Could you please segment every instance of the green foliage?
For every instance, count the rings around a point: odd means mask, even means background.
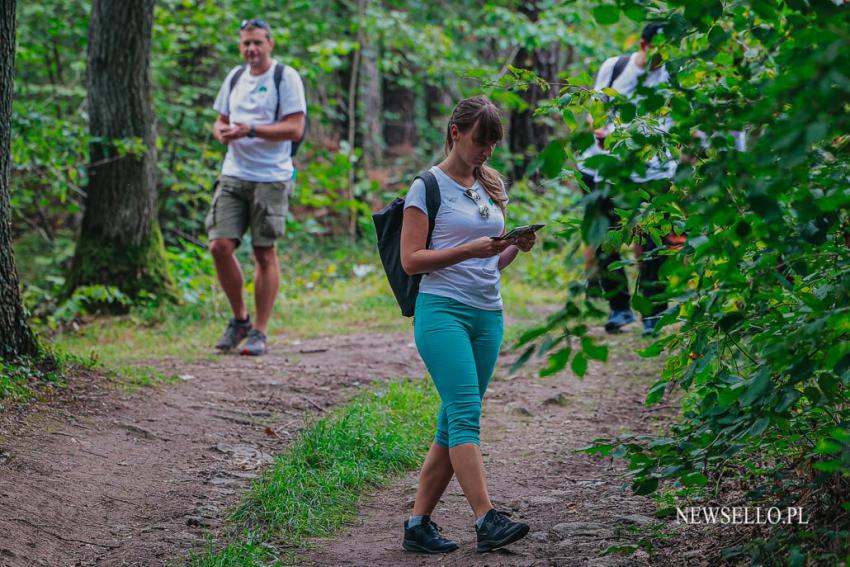
[[[61,374],[57,372],[53,364],[42,365],[41,361],[26,359],[18,359],[9,361],[0,361],[0,401],[22,402],[30,399],[34,394],[33,387],[40,384],[56,384],[61,382]]]
[[[113,286],[95,285],[77,287],[68,299],[62,302],[50,316],[50,322],[54,328],[59,324],[69,323],[81,315],[89,313],[102,308],[114,312],[125,311],[130,304],[129,298],[117,288]]]
[[[212,100],[226,71],[237,62],[236,21],[261,15],[273,24],[278,56],[301,71],[307,85],[312,130],[300,161],[300,177],[282,250],[287,323],[310,324],[319,333],[316,313],[331,313],[350,324],[364,308],[378,319],[393,311],[378,273],[363,278],[364,293],[346,300],[350,273],[375,265],[373,252],[312,239],[342,233],[352,211],[363,234],[369,234],[368,212],[439,154],[445,108],[430,109],[426,87],[445,91],[450,100],[485,90],[506,109],[526,109],[521,94],[533,84],[560,91],[533,111],[543,122],[558,123],[553,140],[528,167],[546,181],[514,184],[509,225],[545,222],[542,247],[563,249],[510,269],[521,277],[568,290],[563,309],[520,337],[524,362],[536,353],[549,356],[543,376],[568,368],[581,377],[591,360],[605,360],[608,350],[588,333],[588,324],[601,316],[599,293],[568,277],[579,269],[579,242],[611,248],[629,245],[641,234],[660,244],[666,234],[688,235],[681,250],[667,250],[664,297],[633,297],[634,310],[647,314],[658,300],[672,303],[659,325],[675,331],[646,347],[642,356],[666,356],[665,370],[647,394],[647,404],[658,403],[674,388],[684,390],[682,419],[667,435],[601,440],[593,451],[628,459],[635,490],[643,495],[666,489],[685,499],[721,492],[731,477],[740,481],[752,503],[806,500],[821,531],[768,542],[750,552],[824,562],[846,539],[846,517],[850,452],[848,433],[850,234],[848,178],[850,61],[848,8],[829,1],[704,2],[693,0],[600,3],[541,1],[535,22],[518,12],[515,2],[366,2],[362,16],[351,4],[299,1],[283,5],[267,0],[208,2],[165,0],[157,4],[152,66],[159,138],[160,220],[182,305],[160,307],[143,297],[131,310],[130,323],[160,324],[175,336],[202,320],[211,328],[222,313],[209,257],[198,239],[224,149],[211,138]],[[69,258],[67,231],[75,229],[86,180],[87,136],[84,83],[88,1],[59,0],[47,8],[31,2],[20,5],[12,144],[14,160],[12,201],[18,233],[37,231],[53,246],[49,279],[25,279],[27,301],[37,319],[57,327],[92,310],[97,300],[121,304],[123,297],[107,286],[86,288],[64,305],[55,299],[64,282],[57,266]],[[387,183],[374,181],[363,154],[363,108],[355,111],[356,147],[346,146],[348,87],[354,53],[361,49],[375,56],[382,82],[413,90],[420,147],[409,159],[382,161]],[[604,57],[635,48],[639,26],[651,19],[665,24],[653,48],[671,73],[671,81],[657,90],[638,86],[636,99],[592,91],[593,73]],[[605,141],[612,154],[590,160],[611,183],[579,200],[566,186],[581,185],[574,168],[577,154],[595,141],[585,121],[588,114],[597,128],[612,118],[618,129]],[[510,59],[521,49],[535,49],[555,41],[571,50],[559,85],[545,85]],[[681,163],[673,184],[633,182],[648,160],[671,156]],[[598,204],[605,190],[617,204],[622,227],[612,229]],[[509,171],[513,157],[502,149],[491,160],[501,171]],[[749,141],[746,152],[735,151],[732,133],[746,130]],[[25,274],[43,254],[19,261]],[[668,116],[675,124],[667,133],[656,127]],[[348,178],[353,172],[355,201],[349,199]]]
[[[208,2],[164,0],[156,5],[152,50],[153,103],[157,122],[159,173],[159,221],[167,245],[202,237],[202,222],[211,198],[211,189],[225,151],[211,136],[211,125],[216,115],[210,107],[227,71],[241,62],[237,50],[238,21],[260,15],[272,24],[276,56],[297,68],[305,80],[310,116],[310,133],[297,161],[301,174],[288,229],[316,234],[341,234],[352,210],[368,235],[369,213],[385,195],[408,183],[413,173],[439,156],[447,107],[429,98],[428,87],[443,91],[450,103],[488,88],[518,48],[532,49],[555,42],[570,48],[576,57],[568,63],[580,67],[603,46],[610,49],[626,37],[623,33],[597,33],[589,3],[538,2],[538,18],[533,23],[510,2],[458,2],[438,7],[426,2],[366,2],[362,18],[351,3],[297,1],[285,5],[267,0]],[[12,196],[17,234],[33,229],[50,241],[64,229],[76,229],[87,180],[88,140],[85,87],[86,52],[90,1],[58,0],[47,8],[34,2],[19,5],[17,63],[12,124]],[[362,47],[375,57],[382,84],[409,88],[415,97],[415,125],[419,142],[414,155],[370,165],[389,168],[391,188],[370,180],[363,158],[364,108],[357,106],[355,144],[352,163],[348,163],[349,149],[337,141],[347,137],[348,84],[354,53]],[[522,107],[520,80],[512,92],[496,90],[489,93],[507,107]],[[354,168],[356,203],[349,202],[346,178]],[[389,110],[381,115],[386,123],[399,119]],[[505,156],[505,171],[509,170],[511,156]]]
[[[653,48],[671,72],[671,82],[656,89],[639,86],[633,99],[588,91],[588,77],[572,77],[558,99],[567,125],[576,130],[566,145],[566,166],[553,177],[572,177],[575,154],[595,142],[583,128],[582,114],[589,111],[597,128],[613,115],[617,129],[606,142],[612,154],[595,157],[592,164],[610,183],[587,196],[583,222],[570,222],[564,235],[571,240],[578,232],[589,245],[620,246],[642,234],[658,243],[669,233],[688,235],[685,246],[661,252],[670,255],[661,274],[667,289],[661,297],[635,298],[635,308],[644,312],[659,300],[671,303],[658,324],[672,331],[642,352],[645,357],[668,353],[663,374],[647,395],[647,404],[658,403],[673,387],[685,390],[681,419],[665,436],[645,435],[599,440],[589,452],[627,459],[635,493],[648,495],[665,486],[674,486],[680,498],[717,498],[731,481],[744,488],[747,501],[756,504],[802,503],[813,521],[807,532],[790,526],[743,550],[759,561],[830,562],[844,559],[850,531],[846,513],[850,483],[850,350],[847,346],[850,327],[850,188],[848,184],[850,99],[850,9],[828,2],[705,3],[686,0],[669,4],[619,2],[625,13],[640,8],[665,25]],[[572,351],[574,371],[584,368],[575,344],[587,336],[582,320],[600,315],[594,296],[578,283],[570,287],[564,309],[519,342],[541,351],[566,340],[571,348],[553,352],[546,373],[565,367]],[[637,184],[632,178],[651,157],[681,161],[671,188],[666,182]],[[616,200],[623,228],[612,230],[594,204],[604,190]],[[619,19],[606,4],[593,9],[599,23],[613,23]],[[750,138],[745,152],[736,150],[732,133],[745,130]],[[674,118],[669,133],[657,127],[663,117]]]
[[[12,360],[0,361],[0,402],[20,403],[29,401],[41,390],[45,388],[60,387],[64,386],[65,375],[75,367],[92,367],[97,365],[96,359],[91,357],[82,357],[43,346],[41,354],[37,357],[20,357]]]
[[[72,299],[74,290],[86,286],[90,288],[83,294],[87,300],[103,310],[111,310],[124,313],[129,302],[127,298],[139,300],[172,300],[175,295],[175,288],[168,272],[168,266],[165,261],[165,251],[159,227],[155,224],[151,233],[143,242],[133,245],[120,242],[89,238],[81,236],[78,240],[72,265],[64,289],[64,295]],[[102,292],[103,301],[99,303],[93,293]],[[118,295],[111,289],[118,288]]]
[[[537,233],[538,245],[529,259],[524,260],[522,255],[505,271],[513,279],[520,281],[533,282],[536,287],[558,289],[562,289],[576,272],[576,267],[564,261],[567,252],[562,247],[558,234],[561,219],[564,213],[577,199],[575,193],[568,187],[560,183],[546,182],[539,186],[527,180],[518,180],[511,188],[506,222],[508,231],[512,227],[534,224],[547,225]]]
[[[439,405],[438,396],[428,380],[408,380],[391,383],[359,396],[329,416],[309,425],[250,490],[232,516],[232,543],[218,549],[211,547],[204,555],[192,557],[193,566],[251,565],[289,559],[308,544],[308,538],[326,536],[340,528],[354,513],[361,494],[370,488],[383,485],[392,478],[419,465],[431,441],[430,429],[426,425],[432,420]]]
[[[37,3],[19,3],[17,36],[15,90],[13,95],[11,149],[13,159],[10,194],[14,221],[24,223],[50,240],[58,228],[79,212],[86,179],[88,128],[82,119],[82,107],[85,100],[84,61],[90,3],[77,0],[66,0],[48,5]]]

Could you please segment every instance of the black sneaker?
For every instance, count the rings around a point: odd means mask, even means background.
[[[252,329],[252,325],[249,319],[244,322],[239,322],[236,318],[231,318],[225,331],[214,347],[223,351],[229,351],[237,347],[241,341],[245,338]]]
[[[505,546],[522,538],[529,532],[529,526],[521,522],[515,522],[509,519],[509,513],[491,509],[486,515],[480,527],[476,526],[477,540],[477,546],[476,551],[480,553],[487,552]]]
[[[410,552],[427,553],[431,554],[448,553],[457,550],[459,546],[456,542],[443,537],[440,533],[440,529],[435,523],[431,521],[429,516],[425,516],[420,524],[411,528],[408,527],[408,519],[404,523],[404,532],[403,549]]]

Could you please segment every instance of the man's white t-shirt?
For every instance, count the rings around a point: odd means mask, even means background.
[[[252,75],[249,68],[243,72],[231,94],[230,87],[231,79],[241,66],[234,67],[224,80],[213,107],[219,114],[228,116],[230,123],[241,123],[258,125],[271,124],[290,114],[307,111],[303,84],[299,75],[292,67],[285,66],[278,94],[274,92],[274,70],[277,62],[273,60],[269,70],[258,76]],[[291,141],[270,141],[257,137],[243,137],[229,143],[221,174],[249,181],[266,182],[287,181],[292,178],[294,170],[291,157]],[[280,114],[275,116],[280,96]]]
[[[647,70],[635,64],[637,52],[629,56],[629,61],[610,86],[627,99],[637,100],[634,93],[642,76],[646,74],[642,84],[647,87],[655,87],[668,81],[669,75],[665,67]],[[670,156],[663,160],[654,155],[647,164],[647,169],[644,176],[631,175],[632,179],[637,182],[642,182],[658,179],[672,178],[676,174],[677,162]],[[611,57],[602,64],[596,79],[594,90],[601,91],[608,87],[617,61],[620,57]],[[599,181],[595,171],[589,168],[584,167],[583,162],[594,155],[610,153],[599,147],[598,143],[594,143],[580,155],[579,169],[594,176]],[[672,118],[665,116],[659,119],[656,129],[667,133],[673,124]],[[605,127],[606,134],[610,134],[614,129],[614,124],[610,121]]]
[[[498,205],[493,201],[477,180],[471,188],[481,196],[479,202],[488,206],[490,215],[486,219],[481,217],[478,204],[464,194],[465,188],[452,179],[437,166],[430,169],[437,179],[441,197],[441,204],[436,217],[430,249],[437,250],[455,247],[484,236],[500,236],[504,228],[504,217]],[[424,275],[421,280],[419,291],[453,299],[472,307],[487,310],[501,310],[503,305],[500,290],[499,255],[486,258],[472,258]],[[416,207],[427,215],[426,192],[424,181],[416,178],[405,199],[405,208]]]

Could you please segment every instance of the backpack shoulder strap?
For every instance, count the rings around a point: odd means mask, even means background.
[[[434,229],[437,214],[441,204],[441,196],[437,179],[431,171],[426,170],[416,177],[423,180],[426,191],[426,205],[428,210],[429,228],[426,244],[426,248],[430,248],[432,234]]]
[[[246,69],[246,65],[241,65],[243,66],[239,66],[235,73],[232,76],[230,80],[229,88],[231,95],[234,89],[238,81]]]
[[[274,75],[274,83],[276,91],[277,99],[277,103],[275,113],[275,119],[280,121],[281,115],[281,104],[280,89],[284,74],[285,69],[285,65],[279,62],[275,64]]]
[[[610,79],[608,84],[608,88],[612,87],[613,83],[622,73],[629,61],[631,57],[630,55],[621,55],[617,60],[612,71],[611,79]]]

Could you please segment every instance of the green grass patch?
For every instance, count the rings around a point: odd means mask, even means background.
[[[81,355],[90,355],[93,351],[107,366],[120,367],[168,357],[191,361],[212,360],[215,355],[213,346],[225,327],[230,316],[229,308],[221,291],[211,286],[208,299],[195,304],[165,305],[148,314],[135,311],[128,316],[95,319],[78,330],[55,335],[53,341],[63,349]],[[400,316],[388,284],[376,274],[365,279],[337,281],[325,287],[300,293],[282,293],[276,302],[268,333],[272,340],[308,339],[313,337],[361,332],[393,332],[409,328],[409,320]]]
[[[34,359],[23,358],[12,361],[0,361],[0,401],[19,403],[29,402],[35,398],[40,388],[49,387],[64,388],[67,377],[82,368],[97,369],[117,385],[131,393],[147,387],[174,383],[181,380],[177,374],[167,374],[157,369],[144,366],[124,366],[113,368],[105,368],[97,356],[84,357],[52,348],[50,358]]]
[[[126,316],[94,319],[75,330],[56,333],[52,340],[62,349],[84,357],[95,351],[106,366],[122,367],[168,357],[195,362],[212,359],[215,355],[212,346],[222,332],[230,315],[228,304],[214,277],[208,274],[199,276],[184,290],[190,290],[179,305],[139,306]],[[272,342],[360,332],[403,332],[411,328],[411,320],[402,317],[376,256],[370,264],[353,264],[343,270],[331,254],[324,264],[315,259],[312,272],[302,265],[299,269],[307,274],[300,276],[290,266],[283,270],[281,290],[268,328]],[[527,270],[536,260],[522,255],[505,273],[502,287],[507,312],[513,317],[531,320],[542,320],[541,307],[561,302],[563,293],[560,282],[529,282]],[[247,303],[252,310],[253,294],[250,260],[242,259],[246,270]],[[371,272],[362,277],[351,274],[354,266],[371,266]]]
[[[27,401],[34,396],[33,385],[40,382],[58,383],[59,377],[55,370],[46,371],[40,368],[38,364],[26,359],[22,359],[14,362],[5,362],[0,359],[0,400],[8,400],[14,402]]]
[[[52,348],[48,348],[40,358],[23,357],[6,361],[0,360],[0,400],[14,403],[27,402],[34,398],[39,388],[47,387],[64,387],[64,375],[75,366],[92,367],[97,365],[97,361],[93,358],[81,357]]]
[[[232,515],[227,545],[217,548],[212,542],[205,552],[190,559],[192,567],[216,567],[266,564],[280,561],[293,562],[309,545],[309,538],[329,536],[355,515],[358,502],[365,490],[384,485],[393,477],[420,466],[432,438],[433,421],[439,406],[439,399],[429,380],[401,380],[362,394],[324,418],[307,427],[245,496],[241,504]]]
[[[109,375],[112,380],[127,391],[132,393],[145,388],[168,384],[177,383],[181,381],[180,377],[175,374],[167,374],[157,369],[145,366],[124,366],[119,368],[108,370]]]

